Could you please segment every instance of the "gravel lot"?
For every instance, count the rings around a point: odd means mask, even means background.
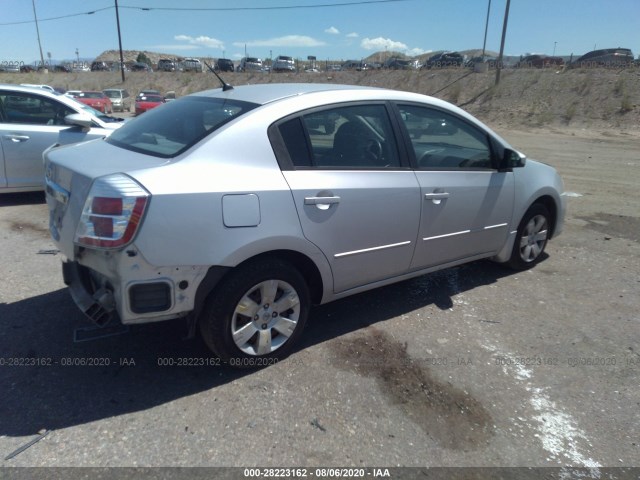
[[[46,207],[40,194],[0,196],[0,241],[2,282],[0,286],[0,458],[4,458],[44,429],[51,430],[46,438],[0,466],[558,466],[605,467],[640,466],[640,195],[640,136],[582,130],[568,131],[536,130],[531,132],[500,131],[515,147],[560,169],[571,196],[564,234],[548,244],[548,257],[534,270],[516,274],[484,260],[324,305],[313,310],[301,347],[286,361],[252,373],[213,366],[161,366],[182,359],[206,359],[210,356],[200,340],[179,340],[186,332],[181,321],[138,326],[122,334],[76,343],[73,332],[87,326],[62,283],[59,258],[48,236]],[[13,358],[45,359],[50,365],[9,365]],[[98,365],[73,365],[82,361]]]

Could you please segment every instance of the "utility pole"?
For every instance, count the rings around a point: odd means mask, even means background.
[[[484,60],[486,48],[486,42],[487,38],[488,26],[489,21],[491,4],[491,0],[488,0],[488,7],[486,20],[485,29],[484,40],[483,45],[482,56],[483,62]]]
[[[121,74],[122,82],[125,83],[124,62],[121,37],[118,4],[118,0],[114,0],[115,2],[115,7],[117,26],[118,37],[119,43],[120,65]]]
[[[41,64],[42,68],[46,71],[46,69],[44,61],[43,51],[42,49],[40,36],[38,22],[35,4],[35,0],[32,0],[32,4],[34,13],[35,25],[36,25],[37,37],[39,47],[39,51],[41,60]]]
[[[510,0],[507,0],[506,5],[501,42],[499,56],[496,68],[496,80],[495,85],[498,85],[500,81],[500,77],[503,60],[504,46],[505,42],[508,19],[510,4]]]

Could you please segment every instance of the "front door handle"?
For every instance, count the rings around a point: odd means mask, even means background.
[[[4,138],[5,138],[12,141],[16,143],[23,142],[24,142],[30,139],[30,137],[26,135],[8,134],[10,135],[5,135]]]

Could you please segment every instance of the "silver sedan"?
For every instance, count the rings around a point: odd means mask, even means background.
[[[199,330],[209,347],[224,361],[237,366],[264,365],[287,355],[301,335],[311,304],[325,303],[377,287],[485,257],[518,269],[528,268],[542,260],[547,241],[561,233],[565,211],[562,180],[552,167],[526,158],[486,126],[461,109],[435,98],[392,90],[321,84],[269,84],[210,90],[181,98],[132,120],[103,140],[49,150],[45,156],[51,235],[65,257],[63,275],[79,308],[93,321],[101,325],[114,321],[132,324],[184,317]]]

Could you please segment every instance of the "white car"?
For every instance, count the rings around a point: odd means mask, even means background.
[[[122,119],[109,117],[67,96],[58,94],[36,86],[0,85],[0,193],[44,190],[44,173],[42,155],[45,149],[54,144],[69,144],[107,136],[122,124]]]
[[[51,235],[64,257],[63,277],[82,313],[101,326],[111,321],[133,324],[183,318],[198,326],[205,342],[223,361],[235,366],[260,366],[287,356],[301,335],[311,305],[324,303],[444,268],[488,257],[521,270],[541,261],[547,241],[561,233],[565,211],[562,180],[552,167],[527,159],[473,116],[446,102],[419,94],[363,87],[303,83],[254,85],[211,90],[179,98],[125,124],[108,137],[78,146],[52,148],[44,154]]]

